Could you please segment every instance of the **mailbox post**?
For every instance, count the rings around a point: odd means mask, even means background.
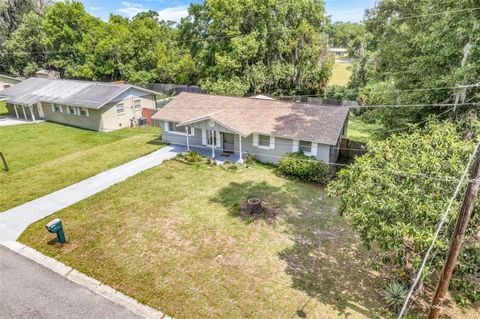
[[[51,233],[56,233],[57,235],[57,239],[60,244],[65,244],[66,242],[65,234],[64,233],[62,223],[60,219],[58,218],[55,219],[48,223],[46,225],[47,230]]]

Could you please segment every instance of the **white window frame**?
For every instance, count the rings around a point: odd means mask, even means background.
[[[59,113],[63,113],[63,106],[60,104],[53,103],[51,104],[52,112]],[[56,107],[58,107],[58,111],[57,112]]]
[[[311,141],[300,140],[299,143],[299,151],[303,151],[303,152],[305,155],[310,156],[312,152],[313,144]],[[310,143],[310,150],[308,151],[304,151],[302,149],[302,142],[306,143]]]
[[[214,133],[213,142],[214,142],[216,147],[218,147],[219,141],[219,135],[218,131],[212,130],[206,130],[206,145],[209,146],[213,146],[211,145],[213,144],[209,143],[212,139],[212,132]]]
[[[275,147],[275,136],[273,136],[265,134],[253,134],[253,146],[262,149],[274,149]],[[260,142],[260,136],[268,137],[268,144],[266,145],[261,145]]]
[[[123,102],[121,102],[116,104],[116,109],[117,115],[121,115],[125,114],[125,107]],[[119,112],[119,110],[120,109],[123,111]]]
[[[258,137],[258,148],[266,149],[270,149],[270,137],[269,135],[259,134]],[[265,145],[261,144],[262,140],[262,137],[264,137],[264,142],[266,142],[266,144]]]
[[[134,110],[137,111],[142,109],[141,104],[141,99],[135,99],[134,102]]]
[[[72,106],[68,105],[66,106],[67,110],[67,114],[72,115],[78,115],[77,108],[77,107]]]
[[[78,112],[78,115],[84,117],[89,117],[89,112],[88,108],[80,107],[77,108]],[[83,114],[80,112],[85,111],[85,115],[81,115]]]
[[[185,127],[183,126],[180,128],[184,131],[175,131],[170,130],[170,124],[174,125],[175,127],[178,123],[176,122],[166,121],[164,122],[165,128],[165,132],[167,132],[170,134],[186,136],[188,134],[183,130],[185,130]],[[187,127],[187,129],[189,133],[188,135],[190,136],[194,136],[194,128],[192,127]]]

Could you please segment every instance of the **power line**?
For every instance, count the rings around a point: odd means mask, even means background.
[[[397,319],[402,319],[406,313],[409,302],[412,296],[414,291],[420,280],[428,258],[431,252],[434,247],[440,232],[443,226],[447,219],[450,210],[466,178],[468,171],[477,151],[480,146],[480,143],[477,143],[474,151],[471,155],[454,192],[450,199],[446,209],[439,222],[433,238],[431,243],[427,250],[420,267],[418,271],[415,279],[408,293]]]
[[[442,15],[452,13],[459,13],[463,12],[480,10],[480,7],[476,7],[474,8],[469,8],[454,10],[445,11],[441,12],[429,13],[418,15],[414,15],[402,17],[394,16],[391,17],[386,19],[379,19],[375,20],[375,19],[368,21],[370,20],[362,21],[365,23],[372,23],[383,22],[398,21],[412,19],[422,17],[426,17]]]
[[[266,109],[284,109],[295,108],[296,106],[319,107],[326,107],[351,108],[355,109],[362,108],[386,108],[391,107],[395,108],[408,107],[445,107],[454,106],[454,103],[443,103],[421,104],[389,104],[367,105],[358,105],[354,106],[346,105],[328,105],[309,103],[301,103],[291,102],[294,104],[287,106],[272,106],[250,107],[221,108],[205,107],[197,108],[194,110],[214,110],[218,111],[223,110],[242,110],[255,109],[259,110]],[[473,106],[480,105],[480,102],[471,102],[469,103],[461,103],[455,104],[458,106]],[[194,108],[188,107],[175,107],[174,110],[178,110],[185,109],[191,110]],[[276,101],[278,102],[288,103],[289,102],[281,101]],[[234,98],[241,98],[239,97],[231,97]],[[223,97],[229,97],[228,95]]]
[[[462,89],[469,88],[480,87],[480,83],[476,83],[474,84],[470,84],[462,85],[451,87],[434,87],[426,88],[404,89],[381,90],[376,91],[374,90],[371,91],[369,90],[361,90],[357,91],[353,90],[354,92],[359,93],[378,93],[401,92],[409,92],[424,91],[445,90]],[[279,95],[280,98],[285,97],[290,97],[288,98],[297,97],[322,97],[325,95],[320,94],[317,94],[313,95]]]

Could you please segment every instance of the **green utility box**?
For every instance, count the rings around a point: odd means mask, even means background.
[[[57,239],[60,244],[65,244],[66,242],[65,233],[64,235],[63,226],[61,220],[58,218],[55,219],[48,223],[46,225],[47,230],[51,233],[56,233],[57,235]]]

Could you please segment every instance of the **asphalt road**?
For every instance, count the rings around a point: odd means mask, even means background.
[[[80,318],[84,319],[93,318],[137,319],[141,318],[128,310],[104,298],[42,266],[0,245],[0,318],[49,318]]]

